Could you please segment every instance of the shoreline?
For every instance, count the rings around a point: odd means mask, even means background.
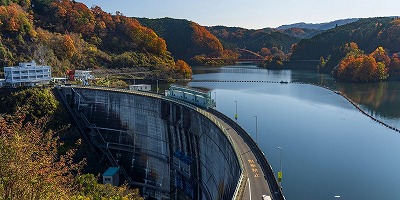
[[[238,80],[240,81],[232,80],[225,80],[227,81],[221,80],[193,80],[190,82],[228,82],[249,83],[263,83],[284,84],[304,84],[311,85],[325,89],[326,89],[335,93],[343,97],[344,98],[350,103],[360,112],[371,119],[372,120],[390,129],[399,133],[400,133],[400,129],[386,123],[381,120],[376,118],[362,109],[359,105],[344,94],[341,92],[333,89],[326,86],[313,83],[299,82],[278,81],[252,81]]]

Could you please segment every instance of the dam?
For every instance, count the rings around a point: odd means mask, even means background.
[[[212,108],[207,109],[176,99],[157,94],[119,89],[96,87],[72,86],[58,86],[56,90],[78,125],[85,139],[99,155],[107,158],[112,166],[119,167],[122,179],[131,185],[140,188],[143,197],[153,199],[204,199],[208,200],[219,199],[259,199],[265,194],[272,199],[284,199],[281,190],[277,184],[271,168],[263,154],[248,134],[230,119]]]

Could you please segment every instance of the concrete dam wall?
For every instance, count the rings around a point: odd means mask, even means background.
[[[81,88],[70,88],[66,87],[61,89],[69,104],[74,106],[80,112],[92,129],[96,131],[99,139],[94,142],[97,146],[111,155],[111,160],[123,168],[131,184],[141,188],[143,195],[159,199],[232,199],[239,181],[242,172],[238,158],[232,145],[221,128],[208,118],[191,107],[163,97],[154,95],[153,97],[130,93]],[[94,133],[90,133],[94,139]]]

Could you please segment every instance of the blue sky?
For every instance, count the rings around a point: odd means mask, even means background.
[[[84,3],[89,7],[97,5],[107,12],[114,13],[118,10],[127,16],[134,17],[161,18],[166,17],[191,20],[205,26],[219,25],[240,27],[258,29],[256,28],[275,27],[280,25],[300,22],[315,23],[328,22],[338,19],[366,17],[391,16],[400,16],[400,0],[329,0],[325,1],[315,0],[130,0],[76,0]]]

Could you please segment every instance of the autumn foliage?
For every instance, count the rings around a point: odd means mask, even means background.
[[[73,146],[68,146],[61,141],[62,136],[66,137],[67,124],[60,123],[59,119],[66,113],[58,112],[56,117],[56,110],[60,111],[59,103],[48,89],[32,88],[18,91],[7,95],[0,94],[0,199],[16,199],[20,200],[41,199],[134,199],[142,200],[138,190],[129,189],[127,185],[119,187],[108,185],[104,185],[97,182],[98,178],[91,174],[80,174],[85,164],[85,159],[81,160],[75,154],[76,150],[82,146],[81,139],[77,139]],[[57,124],[61,126],[54,127]]]
[[[208,31],[205,27],[201,26],[196,23],[192,22],[191,25],[191,26],[193,29],[193,36],[194,43],[201,47],[205,50],[208,50],[204,53],[208,53],[219,52],[223,50],[223,49],[222,45],[218,39]]]
[[[395,54],[391,60],[391,64],[390,62],[388,69],[389,67],[389,72],[390,76],[394,79],[400,79],[400,60],[397,54]]]
[[[131,51],[147,52],[162,55],[166,53],[166,42],[161,38],[152,30],[143,26],[135,19],[123,16],[122,14],[118,12],[114,15],[102,11],[100,7],[94,7],[90,10],[85,4],[66,0],[59,1],[53,1],[50,6],[50,10],[55,18],[46,20],[51,25],[52,29],[58,32],[72,32],[82,34],[84,38],[94,44],[98,44],[106,51],[120,52]]]
[[[16,113],[12,120],[5,118],[0,118],[0,130],[1,134],[0,141],[0,199],[67,199],[72,192],[72,185],[75,173],[79,171],[80,164],[74,164],[73,159],[73,150],[68,151],[65,155],[58,155],[57,150],[59,142],[55,132],[51,131],[47,131],[42,128],[44,124],[43,119],[32,122],[24,123],[24,118]]]
[[[181,19],[164,18],[158,19],[137,18],[137,20],[146,26],[154,30],[160,37],[164,38],[168,45],[167,48],[171,53],[174,56],[175,60],[183,60],[192,64],[204,64],[204,59],[194,59],[200,57],[205,58],[211,56],[221,55],[226,56],[230,54],[225,54],[224,49],[220,41],[204,27],[196,23],[187,20]],[[192,62],[193,60],[197,60],[196,62]]]
[[[151,29],[141,25],[136,19],[124,16],[120,11],[113,15],[105,12],[99,7],[88,8],[85,4],[69,0],[44,0],[22,1],[11,0],[0,2],[0,57],[0,65],[5,66],[16,65],[20,62],[34,60],[40,64],[51,65],[53,76],[64,76],[66,69],[99,68],[137,68],[146,67],[152,70],[166,71],[164,78],[182,78],[187,75],[178,70],[174,70],[175,62],[167,48],[166,42]]]
[[[28,35],[35,38],[36,34],[33,24],[33,16],[24,11],[18,4],[12,3],[10,5],[4,6],[0,6],[0,30],[23,36]]]
[[[400,63],[397,55],[395,54],[390,58],[386,50],[380,46],[376,50],[369,54],[366,54],[358,48],[358,47],[354,42],[348,45],[351,49],[343,59],[339,63],[337,67],[334,71],[334,74],[337,78],[348,81],[363,82],[369,82],[374,81],[385,80],[389,78],[394,79],[398,79],[399,75]]]
[[[177,68],[180,72],[185,74],[185,78],[190,78],[192,74],[192,70],[188,64],[182,60],[178,60],[176,63],[176,66]]]

